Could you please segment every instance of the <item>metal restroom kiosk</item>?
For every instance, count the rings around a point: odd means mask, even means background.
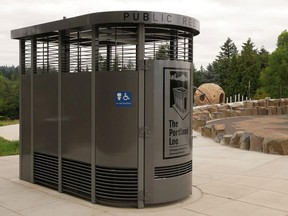
[[[190,17],[169,13],[138,11],[120,11],[95,13],[19,29],[11,31],[12,38],[20,41],[21,104],[20,115],[20,140],[21,144],[20,161],[20,179],[45,186],[59,191],[87,199],[93,203],[116,205],[130,205],[142,208],[146,205],[175,201],[189,196],[192,191],[192,141],[191,130],[193,37],[199,34],[199,21]]]

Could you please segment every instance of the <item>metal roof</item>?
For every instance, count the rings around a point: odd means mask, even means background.
[[[136,24],[140,23],[149,24],[165,25],[178,26],[181,28],[192,31],[194,35],[198,35],[200,32],[200,24],[198,20],[191,17],[177,14],[160,12],[142,11],[114,11],[112,12],[106,12],[94,13],[60,20],[27,27],[14,30],[11,31],[11,38],[18,39],[35,35],[48,33],[66,29],[91,28],[92,25],[103,24]]]

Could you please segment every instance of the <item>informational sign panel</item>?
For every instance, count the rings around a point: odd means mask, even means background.
[[[189,143],[189,137],[190,135],[189,130],[190,118],[189,120],[190,106],[190,70],[181,68],[167,68],[163,67],[164,84],[163,94],[164,102],[164,111],[163,109],[164,116],[163,120],[164,136],[164,159],[179,157],[189,154],[191,151]]]

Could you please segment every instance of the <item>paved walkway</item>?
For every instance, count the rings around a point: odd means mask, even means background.
[[[19,140],[19,124],[14,124],[16,125],[12,125],[0,127],[0,137],[2,137],[8,140]]]
[[[19,180],[19,169],[18,156],[0,157],[0,216],[7,216],[104,216],[132,216],[136,215],[147,216],[239,216],[288,216],[288,171],[287,167],[288,161],[288,157],[273,155],[241,150],[220,145],[210,139],[203,137],[197,133],[193,133],[198,138],[194,138],[193,157],[193,195],[184,200],[167,205],[152,207],[147,207],[143,209],[127,208],[116,208],[92,204],[86,201],[39,186],[35,185]]]

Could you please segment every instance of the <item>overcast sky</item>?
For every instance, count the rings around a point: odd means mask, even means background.
[[[138,10],[168,12],[190,16],[200,21],[200,34],[194,38],[194,63],[198,69],[202,64],[205,67],[214,60],[219,53],[221,47],[229,36],[232,39],[240,51],[242,43],[251,38],[255,45],[259,50],[263,45],[270,53],[275,49],[278,35],[283,31],[288,28],[288,0],[201,0],[197,1],[189,0],[1,0],[0,15],[0,65],[18,65],[18,40],[14,40],[10,39],[10,30],[43,23],[58,20],[65,16],[68,18],[94,12],[122,10]]]

